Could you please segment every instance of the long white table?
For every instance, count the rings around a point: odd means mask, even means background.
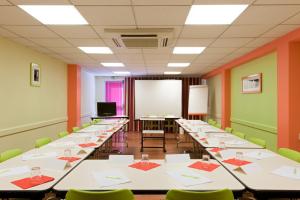
[[[54,187],[54,190],[60,193],[64,193],[70,189],[73,188],[84,190],[91,190],[98,191],[118,189],[126,188],[131,190],[135,193],[164,193],[171,189],[180,189],[202,191],[216,190],[219,189],[228,188],[237,192],[244,190],[244,186],[240,183],[226,170],[221,166],[216,169],[212,172],[208,172],[187,167],[187,166],[199,160],[191,160],[190,162],[173,164],[171,163],[167,163],[163,160],[151,160],[151,161],[162,165],[149,171],[143,171],[129,167],[127,163],[113,163],[108,160],[85,160],[74,170]],[[191,186],[185,186],[171,177],[167,172],[176,169],[185,169],[193,171],[202,175],[212,180],[212,182]],[[104,172],[108,170],[112,170],[115,169],[119,170],[129,178],[130,182],[128,183],[106,187],[99,187],[99,185],[92,175],[93,172]],[[212,160],[210,162],[218,163],[216,161]]]
[[[240,138],[232,134],[228,133],[227,134],[224,130],[208,125],[207,123],[200,120],[184,120],[180,119],[182,120],[176,120],[177,123],[199,144],[204,148],[208,148],[219,147],[221,142],[223,142],[227,149],[228,148],[236,148],[257,149],[261,149],[262,147],[246,140]]]
[[[115,133],[121,129],[129,120],[125,120],[120,123],[113,124],[108,130],[106,126],[93,125],[86,128],[82,131],[70,134],[67,136],[56,140],[40,148],[36,148],[28,151],[23,154],[8,160],[0,164],[0,197],[23,197],[28,196],[35,199],[39,199],[57,183],[60,179],[66,175],[91,154],[97,148],[101,146]],[[30,170],[33,167],[40,167],[42,175],[53,177],[53,181],[37,186],[25,190],[18,187],[10,182],[24,178],[31,177],[31,173]],[[70,163],[70,167],[64,168],[64,166],[68,162],[57,159],[61,157],[65,157],[65,150],[67,149],[71,150],[71,156],[80,158],[80,159]],[[16,167],[25,167],[29,169],[23,173],[1,177],[7,170]],[[79,144],[84,144],[87,143],[95,143],[95,146],[84,148],[80,147]],[[104,137],[96,137],[101,135]],[[26,158],[27,155],[31,158]],[[94,131],[85,131],[87,130],[92,130]],[[95,130],[96,126],[98,130]]]
[[[286,197],[300,197],[300,179],[290,178],[282,176],[273,173],[271,172],[283,166],[289,166],[295,168],[298,177],[300,177],[300,164],[292,160],[288,159],[266,149],[231,149],[232,151],[239,152],[243,153],[242,160],[249,161],[258,165],[251,170],[245,173],[237,170],[237,166],[223,162],[229,158],[224,159],[218,156],[216,152],[210,152],[211,149],[207,149],[210,154],[216,159],[228,170],[241,182],[250,190],[254,192],[260,199],[265,199],[272,196],[279,197],[281,196]],[[266,155],[270,155],[270,157],[262,158]]]

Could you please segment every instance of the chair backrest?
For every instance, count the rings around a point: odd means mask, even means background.
[[[213,126],[217,128],[221,129],[221,124],[215,123]]]
[[[213,125],[217,123],[216,121],[212,119],[208,119],[208,124]]]
[[[233,128],[229,127],[226,127],[225,130],[227,133],[232,133],[233,132]]]
[[[249,141],[260,146],[264,148],[266,148],[266,141],[262,139],[254,137],[252,137],[248,139]]]
[[[80,129],[80,127],[73,127],[72,130],[74,132],[78,132]]]
[[[300,152],[287,148],[280,148],[278,151],[279,154],[285,157],[300,163]]]
[[[110,191],[100,192],[92,192],[76,190],[71,189],[71,190],[68,191],[66,195],[66,200],[134,200],[134,196],[132,192],[131,191],[126,189]]]
[[[17,148],[16,149],[12,149],[5,151],[0,154],[0,163],[12,158],[17,156],[23,153],[23,151],[21,149]]]
[[[59,133],[58,132],[58,137],[61,138],[62,138],[68,135],[68,131],[63,131]]]
[[[82,126],[82,128],[85,128],[91,125],[90,123],[84,123]]]
[[[166,196],[166,200],[201,200],[234,200],[234,197],[232,191],[227,189],[225,189],[221,190],[208,192],[196,192],[180,190],[169,190]]]
[[[39,148],[51,142],[52,140],[52,139],[48,137],[43,137],[45,138],[40,138],[35,141],[35,148]]]
[[[234,135],[243,139],[245,139],[246,136],[247,135],[241,132],[236,131],[232,133],[234,134]]]

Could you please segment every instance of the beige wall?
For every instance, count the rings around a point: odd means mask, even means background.
[[[90,121],[91,120],[91,116],[94,116],[95,114],[96,103],[95,100],[95,79],[94,75],[86,71],[82,68],[81,69],[81,122],[82,124]]]
[[[67,66],[62,62],[50,57],[8,40],[0,37],[0,90],[1,94],[0,101],[0,151],[10,148],[20,147],[26,150],[32,148],[35,139],[40,137],[47,136],[55,138],[58,132],[66,129],[67,111]],[[30,65],[31,61],[40,64],[41,68],[41,87],[30,87]]]

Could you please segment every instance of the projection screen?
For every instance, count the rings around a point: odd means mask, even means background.
[[[151,116],[167,116],[165,115],[180,117],[182,116],[182,80],[135,80],[135,119],[139,119],[140,117]]]

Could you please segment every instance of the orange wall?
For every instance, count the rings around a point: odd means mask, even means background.
[[[277,87],[278,91],[278,111],[277,115],[278,121],[278,147],[288,147],[296,150],[300,150],[300,142],[298,134],[300,133],[299,112],[300,114],[300,92],[299,88],[300,84],[300,44],[296,41],[300,41],[300,28],[295,30],[263,46],[257,49],[214,70],[204,75],[202,78],[206,79],[218,74],[222,74],[223,93],[222,98],[222,110],[226,112],[222,114],[222,118],[223,126],[226,126],[230,117],[230,104],[228,104],[228,96],[231,92],[225,89],[229,87],[228,76],[225,72],[231,69],[245,63],[265,55],[276,50],[277,54],[277,65],[278,83]]]
[[[72,131],[72,127],[76,126],[80,126],[80,122],[81,104],[81,70],[79,65],[73,64],[69,64],[68,67],[68,131],[70,132]]]

